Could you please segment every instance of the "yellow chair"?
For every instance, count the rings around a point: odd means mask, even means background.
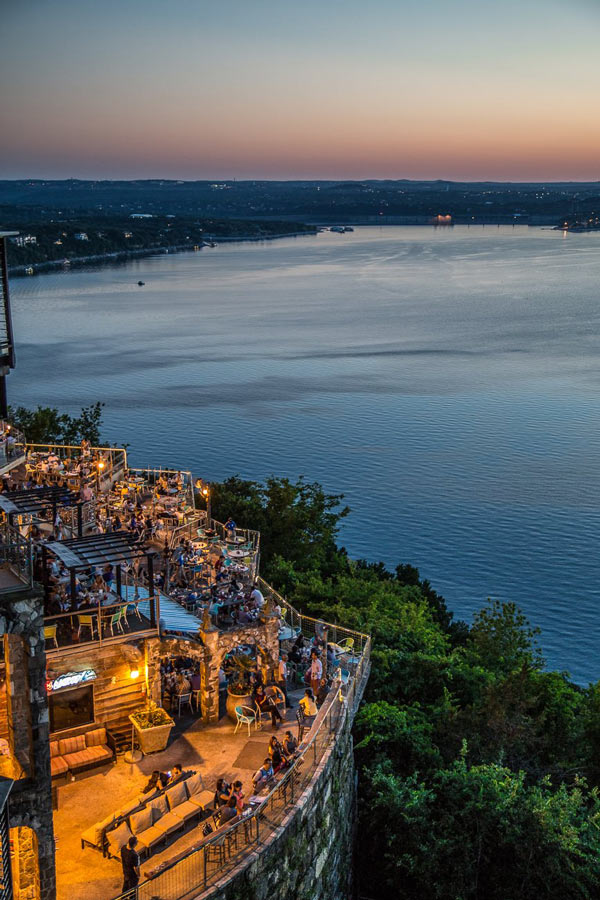
[[[79,614],[78,617],[78,629],[77,636],[79,640],[82,628],[89,628],[91,633],[91,639],[94,640],[94,616],[90,614]]]
[[[53,640],[55,647],[58,647],[57,635],[57,625],[57,624],[44,626],[44,637],[45,641],[49,640]]]

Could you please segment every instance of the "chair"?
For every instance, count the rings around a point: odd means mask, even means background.
[[[140,622],[143,621],[142,616],[139,610],[139,600],[135,601],[131,601],[127,603],[125,608],[126,610],[126,614],[130,612],[136,614]]]
[[[44,626],[44,640],[53,640],[55,647],[58,647],[57,635],[57,625],[56,624]]]
[[[82,628],[89,628],[91,633],[91,639],[94,640],[94,616],[91,614],[81,614],[77,616],[78,620],[78,627],[77,636],[79,640],[81,633]]]
[[[237,720],[236,726],[234,732],[236,734],[241,725],[247,725],[248,729],[248,735],[250,738],[250,730],[251,724],[255,724],[255,729],[257,728],[257,712],[249,707],[245,706],[236,706],[235,709]]]
[[[123,628],[121,622],[122,616],[122,612],[119,608],[115,613],[111,614],[109,618],[105,621],[104,626],[110,626],[111,636],[114,636],[114,630],[115,626],[123,635]]]
[[[189,706],[190,712],[193,712],[192,701],[192,692],[185,692],[177,695],[178,705],[178,709],[177,713],[180,717],[183,706]]]
[[[201,689],[192,689],[192,700],[195,704],[196,712],[199,712],[200,707],[200,703]]]
[[[338,647],[339,646],[343,652],[348,653],[352,651],[354,647],[354,638],[348,637],[338,643]]]

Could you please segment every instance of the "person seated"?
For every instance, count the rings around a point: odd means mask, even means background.
[[[265,786],[271,777],[272,778],[274,773],[270,758],[268,756],[253,777],[253,784],[255,793]]]
[[[156,790],[164,789],[169,782],[169,777],[168,773],[161,772],[158,770],[154,770],[148,782],[142,790],[142,794],[150,793]]]
[[[271,714],[272,728],[277,728],[279,724],[283,719],[276,704],[275,699],[267,694],[263,685],[259,683],[254,690],[253,701],[262,714]]]
[[[288,761],[282,746],[276,736],[274,734],[269,741],[268,749],[268,753],[272,763],[274,774],[278,772],[283,768],[288,765]]]
[[[311,688],[307,688],[304,695],[299,702],[299,707],[306,718],[311,718],[316,716],[318,712],[313,692]]]
[[[324,703],[329,692],[329,686],[328,682],[326,678],[321,678],[319,686],[316,697],[316,701],[319,708]]]
[[[181,671],[177,676],[175,687],[175,694],[180,695],[191,692],[191,685],[189,680]]]
[[[201,679],[200,670],[197,665],[193,673],[190,677],[189,680],[192,691],[201,690]]]
[[[293,756],[296,752],[298,748],[298,743],[290,731],[286,731],[283,743],[283,747],[285,754],[289,757]]]
[[[167,773],[169,777],[167,783],[169,788],[170,787],[182,779],[183,773],[181,764],[176,764],[170,773]]]
[[[228,798],[228,799],[224,807],[221,807],[219,819],[219,827],[220,827],[232,822],[238,815],[236,798],[232,796]]]
[[[232,788],[222,777],[217,780],[215,793],[214,796],[214,806],[215,810],[225,806],[232,795]]]
[[[231,796],[236,799],[236,807],[239,815],[242,813],[244,806],[244,799],[243,786],[241,781],[237,780],[233,783]]]

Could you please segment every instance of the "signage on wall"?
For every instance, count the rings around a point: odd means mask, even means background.
[[[90,669],[78,672],[68,672],[61,675],[52,680],[47,680],[47,689],[49,693],[65,688],[72,687],[94,680],[96,676],[95,670]]]

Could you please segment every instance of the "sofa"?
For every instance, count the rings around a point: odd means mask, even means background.
[[[215,792],[205,789],[201,773],[193,772],[164,790],[141,796],[133,800],[125,807],[85,831],[81,836],[82,847],[91,846],[102,851],[103,855],[120,859],[120,851],[133,834],[138,838],[137,850],[143,856],[149,856],[159,844],[183,828],[194,819],[203,816],[212,806]]]
[[[106,728],[100,727],[74,737],[50,740],[51,777],[56,778],[69,773],[75,774],[81,771],[116,760],[116,743]]]

